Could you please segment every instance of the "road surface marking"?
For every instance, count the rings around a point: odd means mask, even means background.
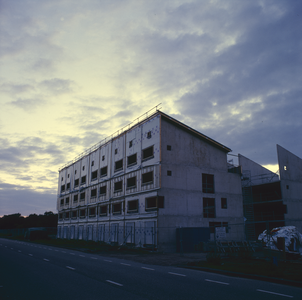
[[[107,262],[111,262],[113,261],[107,260],[103,260]]]
[[[54,250],[57,252],[59,252],[59,250]]]
[[[123,285],[109,280],[107,280],[105,281],[119,286],[123,286]]]
[[[132,266],[130,264],[122,263],[121,264],[121,265],[130,266]]]
[[[206,281],[220,284],[229,285],[229,283],[228,283],[217,281],[206,279],[204,280]]]
[[[149,270],[153,270],[155,269],[144,267],[140,267],[143,269]]]
[[[74,270],[76,269],[68,266],[65,267],[72,270]]]
[[[33,254],[28,254],[29,256],[33,256]]]
[[[186,275],[177,273],[169,272],[168,271],[169,274],[174,275],[186,277]]]
[[[257,289],[257,291],[271,294],[282,296],[290,298],[293,298],[293,296],[282,294],[269,291],[268,291]]]
[[[42,259],[45,261],[50,261],[47,259]]]
[[[75,255],[75,253],[70,253],[71,255]]]
[[[67,253],[65,251],[61,251],[63,253]]]
[[[86,257],[83,255],[78,255],[81,257]]]
[[[89,257],[92,259],[98,260],[96,259],[98,258],[93,257]]]
[[[52,249],[48,248],[48,250],[52,251]]]

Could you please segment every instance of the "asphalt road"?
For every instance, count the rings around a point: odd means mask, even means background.
[[[70,250],[11,240],[0,239],[0,299],[34,299],[66,299],[149,299],[232,299],[302,299],[302,288],[293,287],[255,280],[233,277],[187,269],[172,267],[148,265],[135,262],[112,258]]]

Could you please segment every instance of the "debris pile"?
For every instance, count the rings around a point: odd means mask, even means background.
[[[298,252],[302,255],[302,237],[301,233],[299,233],[295,226],[286,226],[282,227],[278,227],[273,229],[269,232],[266,230],[258,236],[258,240],[262,241],[266,246],[267,247],[271,249],[278,250],[277,243],[278,238],[284,238],[285,240],[285,251],[289,251]]]

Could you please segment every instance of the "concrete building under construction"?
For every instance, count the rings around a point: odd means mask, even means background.
[[[231,150],[225,146],[167,115],[155,108],[121,130],[83,153],[60,169],[58,186],[57,207],[59,213],[58,234],[60,238],[102,241],[109,243],[126,244],[175,251],[177,228],[209,228],[213,238],[214,227],[225,227],[226,239],[233,240],[244,239],[242,187],[240,172],[230,172],[226,156]],[[229,223],[241,225],[229,228]]]
[[[298,157],[277,144],[277,152],[279,171],[274,173],[249,159],[241,155],[238,156],[239,160],[239,164],[242,170],[242,182],[243,204],[245,220],[246,238],[249,240],[256,240],[259,234],[265,230],[283,226],[296,226],[297,230],[302,233],[302,159]]]

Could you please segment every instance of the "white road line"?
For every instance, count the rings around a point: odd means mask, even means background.
[[[121,264],[121,265],[130,266],[132,266],[130,264],[122,263]]]
[[[86,257],[83,255],[78,255],[81,257]]]
[[[63,253],[67,253],[65,251],[61,251]]]
[[[65,267],[72,270],[74,270],[76,269],[68,266]]]
[[[204,280],[206,281],[220,284],[229,285],[229,283],[228,283],[217,281],[206,279]]]
[[[186,277],[186,275],[177,273],[169,272],[168,271],[169,274],[174,275]]]
[[[47,259],[42,259],[45,261],[50,261]]]
[[[143,269],[149,270],[153,270],[155,269],[144,267],[140,267]]]
[[[71,255],[75,255],[75,253],[70,253]]]
[[[29,256],[33,256],[33,254],[28,254]]]
[[[104,259],[104,261],[108,262],[112,262],[113,261],[107,260]]]
[[[89,257],[92,259],[98,260],[96,259],[98,258],[93,257]]]
[[[119,286],[123,286],[123,285],[115,282],[113,281],[107,280],[105,281]]]
[[[291,298],[293,298],[293,296],[282,294],[269,291],[268,291],[257,289],[257,291],[267,293],[281,296]]]

